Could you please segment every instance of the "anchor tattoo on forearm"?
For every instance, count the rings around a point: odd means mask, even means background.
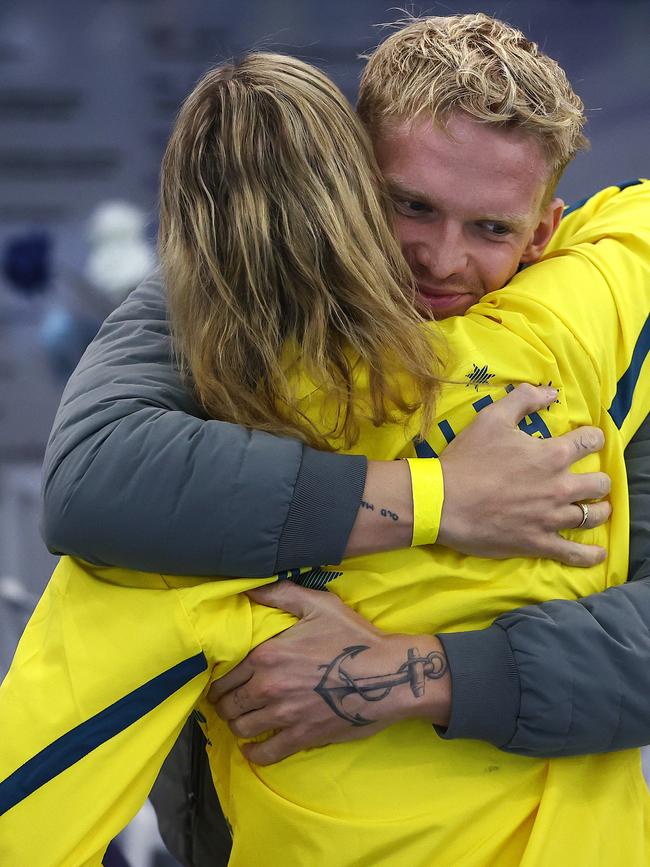
[[[319,666],[325,672],[314,690],[338,716],[357,726],[369,725],[376,720],[368,719],[358,713],[348,713],[343,706],[344,699],[353,694],[357,694],[365,701],[379,701],[386,697],[395,686],[408,683],[415,697],[424,695],[426,680],[435,680],[441,678],[448,669],[444,654],[433,651],[423,658],[415,647],[409,648],[406,661],[396,671],[389,674],[354,678],[343,668],[344,661],[355,657],[363,651],[370,648],[366,644],[347,647],[328,664]]]

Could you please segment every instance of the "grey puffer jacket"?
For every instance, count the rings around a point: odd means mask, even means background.
[[[49,443],[44,468],[44,537],[51,551],[73,554],[89,561],[145,570],[208,575],[269,575],[294,566],[339,562],[362,497],[366,465],[365,458],[320,453],[297,443],[205,418],[189,395],[171,359],[164,286],[156,274],[135,291],[106,321],[66,387]],[[569,755],[619,749],[650,743],[650,425],[648,421],[628,449],[633,531],[631,582],[579,601],[553,601],[508,612],[486,630],[441,636],[452,672],[453,698],[451,722],[443,737],[484,739],[508,751],[537,756]],[[592,661],[586,677],[584,659]]]

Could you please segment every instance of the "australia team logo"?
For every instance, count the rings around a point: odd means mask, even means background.
[[[495,374],[489,372],[488,365],[485,365],[479,368],[476,364],[473,363],[473,370],[464,376],[468,381],[466,384],[467,387],[474,386],[475,390],[478,391],[479,385],[484,385],[488,384]]]

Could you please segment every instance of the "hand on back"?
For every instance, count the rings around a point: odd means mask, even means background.
[[[450,677],[441,643],[434,635],[386,634],[371,624],[333,594],[300,587],[286,580],[248,593],[254,601],[291,612],[301,619],[295,625],[254,649],[245,660],[213,684],[208,697],[236,736],[248,739],[269,732],[268,740],[244,745],[243,752],[255,764],[270,764],[306,748],[367,737],[397,720],[420,717],[432,722],[447,724],[451,693]]]
[[[609,518],[611,507],[607,501],[599,501],[610,492],[610,478],[604,473],[572,473],[571,464],[603,448],[604,436],[599,428],[582,427],[556,438],[544,439],[529,436],[518,429],[517,424],[526,415],[547,405],[554,397],[547,388],[523,384],[499,401],[481,411],[474,422],[462,431],[441,455],[445,488],[445,498],[438,542],[466,554],[501,559],[519,556],[546,557],[571,565],[587,567],[602,561],[607,554],[601,547],[568,540],[559,535],[559,530],[579,528],[584,514],[578,503],[589,501],[588,516],[582,528],[590,529],[603,523]]]

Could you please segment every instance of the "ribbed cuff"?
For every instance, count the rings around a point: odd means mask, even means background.
[[[514,735],[520,709],[521,692],[517,665],[506,632],[497,624],[482,630],[438,635],[447,656],[452,682],[452,704],[450,721],[447,729],[435,726],[439,735],[446,739],[466,738],[486,741],[498,747],[506,745]]]
[[[344,455],[318,451],[305,446],[287,519],[279,541],[276,572],[301,566],[315,566],[340,563],[359,509],[365,484],[367,469],[367,458],[362,455]]]

